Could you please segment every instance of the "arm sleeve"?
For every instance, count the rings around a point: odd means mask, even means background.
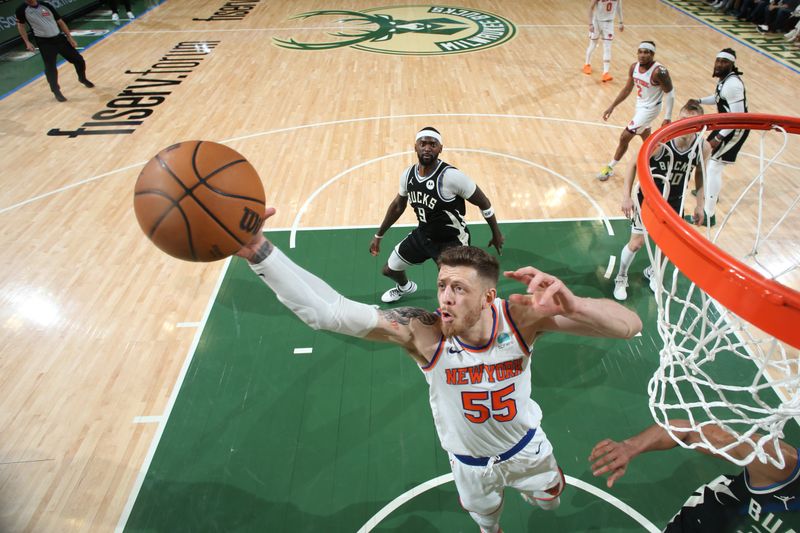
[[[664,119],[672,121],[672,115],[675,99],[675,89],[674,89],[668,93],[666,93],[665,98],[666,96],[665,112]]]
[[[444,199],[449,200],[457,196],[467,199],[473,195],[478,185],[465,174],[459,170],[454,168],[448,168],[442,177],[442,195]]]
[[[702,97],[698,99],[701,104],[704,105],[711,105],[716,103],[716,100],[715,95],[710,95],[708,96]]]
[[[281,250],[274,248],[271,254],[259,264],[250,264],[251,269],[271,288],[281,302],[305,323],[315,330],[322,329],[357,337],[364,337],[374,329],[378,322],[378,312],[375,307],[347,299],[333,289],[325,282],[300,267],[290,260]]]

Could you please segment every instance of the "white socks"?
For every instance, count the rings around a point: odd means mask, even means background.
[[[591,56],[597,45],[597,41],[593,39],[590,39],[589,45],[586,52],[586,57],[585,64],[590,64],[591,62],[590,60]]]
[[[626,243],[626,245],[623,248],[620,255],[620,262],[618,274],[620,276],[627,276],[629,268],[633,261],[635,257],[637,252],[631,251]]]

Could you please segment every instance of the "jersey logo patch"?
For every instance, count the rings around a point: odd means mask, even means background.
[[[435,186],[435,182],[433,180],[429,180],[426,182],[426,186],[428,190],[432,190]]]

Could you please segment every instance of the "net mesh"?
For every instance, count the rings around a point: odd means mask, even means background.
[[[663,342],[657,369],[648,385],[649,404],[654,420],[683,445],[679,432],[698,431],[702,441],[692,446],[708,449],[742,466],[756,459],[783,468],[784,458],[777,443],[789,419],[800,416],[800,368],[797,349],[762,331],[721,304],[695,284],[653,243],[646,239],[652,270],[650,285],[655,295],[659,335]],[[779,125],[768,130],[752,132],[746,148],[757,138],[758,154],[741,153],[736,165],[738,173],[754,177],[727,180],[720,195],[734,198],[731,203],[718,206],[717,225],[712,227],[707,219],[703,228],[695,228],[715,245],[769,279],[793,289],[800,288],[800,190],[796,181],[800,168],[800,146],[795,135],[790,135]],[[730,444],[720,448],[705,438],[702,428],[711,424],[719,426],[732,437]],[[732,456],[732,449],[748,443],[751,454]],[[690,427],[677,427],[670,424],[673,419],[689,419]],[[695,149],[699,149],[705,135],[705,128],[697,138]],[[666,177],[665,197],[672,181],[669,168]],[[683,201],[691,197],[687,190]],[[727,209],[722,218],[720,208]]]

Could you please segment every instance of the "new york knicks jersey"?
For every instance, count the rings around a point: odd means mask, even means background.
[[[468,232],[464,218],[466,206],[464,198],[457,196],[450,198],[444,198],[442,192],[442,180],[446,170],[453,167],[440,160],[438,165],[430,175],[425,177],[419,176],[416,163],[407,169],[405,179],[409,202],[414,211],[419,223],[419,229],[431,240],[442,242],[454,240],[467,240],[461,244],[468,244]]]
[[[650,107],[661,104],[663,95],[663,91],[660,85],[654,85],[652,79],[655,72],[664,67],[659,63],[654,61],[648,70],[642,73],[638,64],[634,67],[632,76],[637,92],[636,107]]]
[[[618,0],[600,0],[595,6],[594,19],[601,22],[606,22],[613,21],[616,13]]]
[[[492,457],[511,449],[530,429],[539,427],[542,409],[531,399],[530,347],[525,342],[509,314],[507,301],[497,298],[492,305],[493,326],[491,338],[485,346],[478,347],[467,345],[456,337],[442,338],[430,363],[422,368],[429,385],[429,398],[434,420],[442,447],[451,453],[476,457]]]

